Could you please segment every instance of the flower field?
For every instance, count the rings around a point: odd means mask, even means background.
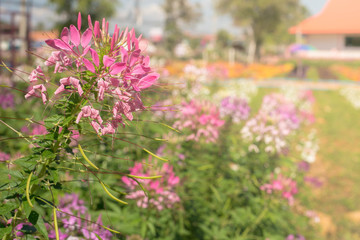
[[[116,25],[111,35],[107,22],[92,21],[90,16],[86,24],[79,15],[77,24],[64,29],[58,39],[49,39],[35,66],[25,66],[13,69],[3,65],[9,72],[1,75],[0,104],[0,238],[4,240],[15,239],[102,239],[106,240],[117,239],[242,239],[293,240],[316,239],[360,239],[359,191],[355,183],[359,181],[359,149],[357,145],[360,135],[359,116],[360,89],[347,87],[337,91],[316,91],[303,87],[258,88],[255,79],[266,79],[289,73],[294,67],[290,64],[275,66],[257,64],[249,65],[218,63],[205,65],[200,62],[173,62],[163,67],[152,67],[150,56],[139,45],[140,38],[133,29],[121,31]],[[81,25],[87,25],[83,32]]]
[[[244,65],[239,63],[216,62],[206,64],[198,63],[198,65],[203,65],[202,68],[204,68],[213,76],[218,76],[222,80],[237,78],[250,78],[258,80],[265,80],[271,78],[279,77],[284,76],[288,74],[293,70],[294,66],[290,63],[283,64],[279,65],[255,64]],[[173,62],[166,65],[165,68],[171,76],[179,76],[181,77],[184,73],[184,69],[188,63],[184,62]]]

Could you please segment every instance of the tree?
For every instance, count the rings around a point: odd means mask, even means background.
[[[196,20],[200,17],[200,13],[194,9],[199,9],[199,6],[197,5],[190,4],[188,0],[165,0],[165,2],[163,5],[163,9],[166,14],[164,33],[165,33],[165,45],[166,49],[172,52],[175,46],[180,43],[183,37],[183,33],[179,25],[181,23],[190,23]]]
[[[221,29],[217,32],[216,37],[216,44],[220,47],[224,48],[229,46],[231,43],[232,37],[230,33],[226,30],[225,29]]]
[[[300,2],[300,0],[216,0],[216,7],[220,14],[230,14],[235,24],[239,26],[248,27],[249,31],[249,36],[253,45],[255,50],[254,53],[256,58],[260,59],[261,48],[265,41],[276,36],[287,35],[287,29],[302,19],[307,16],[307,10]],[[281,37],[275,41],[279,43],[287,38]]]
[[[118,0],[58,0],[49,0],[50,4],[55,5],[56,12],[61,15],[64,16],[64,20],[58,23],[57,26],[60,30],[64,27],[76,22],[79,11],[80,12],[83,20],[87,19],[87,15],[91,15],[92,19],[101,19],[105,17],[108,18],[112,16],[115,12]],[[85,25],[83,23],[83,28]]]

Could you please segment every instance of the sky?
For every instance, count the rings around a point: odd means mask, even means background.
[[[196,23],[186,27],[186,31],[199,34],[212,34],[223,28],[224,29],[231,30],[235,29],[232,24],[231,18],[227,16],[220,16],[216,14],[214,7],[213,0],[189,0],[192,2],[200,4],[202,13],[202,19]],[[146,35],[153,31],[159,31],[165,18],[165,15],[160,5],[164,0],[140,0],[141,5],[142,23],[141,27],[137,27]],[[47,4],[47,0],[33,0],[34,4],[34,7],[32,11],[33,20],[32,25],[35,26],[40,22],[44,22],[47,28],[51,28],[53,23],[62,17],[61,16],[57,16],[51,8]],[[131,26],[130,27],[135,26],[133,10],[134,2],[133,0],[118,0],[121,2],[121,6],[117,10],[115,16],[110,21],[110,25],[115,25],[116,22],[121,27]],[[302,3],[309,9],[311,14],[315,14],[321,11],[321,10],[328,0],[301,0]],[[12,3],[19,0],[0,0],[0,10],[2,11],[12,9],[17,6]]]

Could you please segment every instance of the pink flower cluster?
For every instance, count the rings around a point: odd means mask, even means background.
[[[45,62],[45,66],[54,66],[54,73],[69,72],[70,76],[59,79],[60,86],[55,90],[54,96],[76,94],[89,101],[77,113],[76,123],[79,124],[82,119],[88,119],[95,130],[98,134],[114,134],[119,125],[125,125],[123,116],[132,121],[133,117],[132,112],[145,109],[140,96],[141,91],[153,85],[159,79],[159,74],[153,72],[149,65],[149,56],[144,56],[139,46],[140,37],[136,38],[134,29],[130,31],[126,30],[121,32],[117,25],[111,37],[108,31],[109,23],[103,19],[101,29],[98,20],[93,25],[89,15],[88,20],[89,27],[81,34],[81,15],[79,14],[77,26],[72,25],[63,29],[60,38],[46,40],[47,45],[54,49],[51,55]],[[46,85],[42,84],[35,84],[40,80],[47,82],[42,70],[39,66],[29,75],[30,82],[35,85],[31,87],[25,98],[33,96],[42,98],[44,104],[48,101]],[[96,106],[99,102],[101,106],[98,110]]]
[[[31,133],[31,135],[44,135],[48,133],[45,126],[38,124],[36,124],[36,126],[35,124]]]
[[[250,112],[250,108],[247,101],[244,99],[232,97],[226,97],[221,101],[220,114],[221,117],[229,116],[231,117],[233,122],[238,123],[245,120],[249,118]]]
[[[1,108],[5,109],[9,108],[13,108],[15,105],[14,99],[14,95],[10,93],[5,93],[7,92],[0,94],[0,104]]]
[[[209,102],[201,102],[193,100],[188,103],[184,102],[181,106],[180,112],[176,116],[177,120],[172,127],[180,129],[178,130],[188,129],[192,132],[188,137],[187,135],[187,140],[191,140],[198,141],[202,138],[204,138],[206,142],[216,142],[219,136],[219,128],[224,125],[224,121],[220,119],[220,115],[218,109],[213,105]]]
[[[262,105],[257,115],[246,122],[245,126],[241,129],[242,138],[252,143],[251,149],[258,149],[258,144],[265,144],[265,151],[271,153],[280,152],[284,152],[286,148],[286,137],[299,128],[301,121],[298,110],[294,104],[286,100],[282,95],[276,94],[271,94],[264,97]]]
[[[162,176],[162,178],[156,179],[137,179],[144,187],[149,193],[149,195],[146,195],[143,190],[136,190],[138,185],[136,181],[128,177],[122,177],[122,180],[131,191],[125,198],[132,199],[137,199],[137,206],[143,208],[147,208],[151,206],[155,207],[159,212],[165,208],[171,208],[175,203],[180,202],[180,198],[175,191],[175,187],[179,184],[180,179],[175,175],[173,171],[173,167],[167,163],[163,164],[161,168],[156,168],[152,169],[149,165],[146,170],[144,164],[140,163],[135,163],[134,167],[129,169],[131,175],[140,176],[147,176],[145,177],[160,175]]]
[[[264,184],[259,188],[269,194],[280,194],[282,198],[286,199],[291,206],[294,202],[294,195],[298,193],[297,184],[293,179],[289,178],[286,177],[280,174],[279,173],[275,179],[273,174],[272,173],[270,183]]]
[[[3,152],[0,152],[0,162],[4,162],[10,160],[10,155]]]
[[[97,240],[98,238],[96,234],[102,239],[107,240],[111,240],[112,236],[111,232],[101,227],[103,224],[100,215],[95,223],[91,223],[91,218],[89,214],[87,214],[88,210],[84,205],[84,201],[79,199],[79,196],[76,194],[66,194],[65,196],[59,199],[59,208],[62,212],[56,212],[59,219],[59,225],[64,228],[65,232],[59,232],[60,236],[60,240],[70,239],[72,237],[80,237],[86,239]],[[55,231],[51,230],[49,234],[49,239],[56,239]],[[84,217],[87,221],[80,219]]]
[[[25,233],[22,231],[25,230],[27,232],[36,232],[36,228],[29,222],[25,222],[17,225],[16,226],[14,230],[15,230],[15,233],[16,237],[20,237],[12,240],[24,239]],[[12,220],[13,219],[11,219],[8,224],[10,224]]]

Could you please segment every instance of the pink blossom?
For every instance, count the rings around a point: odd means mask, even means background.
[[[176,186],[179,184],[180,180],[173,171],[173,167],[167,163],[163,164],[161,168],[153,167],[155,168],[147,167],[147,168],[141,163],[135,163],[134,167],[129,169],[131,175],[140,176],[149,176],[160,175],[163,177],[158,179],[137,179],[147,190],[151,196],[151,200],[144,194],[143,190],[136,190],[138,185],[135,181],[130,178],[126,177],[122,177],[122,180],[131,192],[126,196],[129,199],[137,199],[137,206],[143,208],[147,208],[151,206],[155,207],[158,211],[160,211],[165,208],[171,208],[175,203],[180,202],[180,198],[175,191]],[[151,164],[153,166],[155,165]]]
[[[111,232],[101,227],[103,225],[102,220],[100,215],[95,223],[88,224],[91,222],[91,218],[85,205],[83,200],[81,200],[77,194],[67,194],[60,198],[58,207],[61,211],[57,212],[58,221],[60,226],[65,229],[65,233],[60,232],[60,239],[71,239],[68,237],[72,237],[81,239],[86,238],[84,239],[98,240],[96,233],[101,239],[108,240],[112,239],[112,235]],[[49,236],[50,239],[56,239],[55,231],[51,229]],[[50,228],[47,224],[48,230]],[[81,219],[86,219],[84,221]]]
[[[302,120],[300,112],[296,105],[288,101],[284,96],[277,94],[271,94],[264,97],[263,102],[259,111],[255,116],[247,121],[241,131],[242,137],[244,140],[252,144],[264,143],[264,150],[268,153],[286,153],[287,145],[287,137],[299,128],[303,120]]]
[[[232,120],[236,123],[245,120],[249,117],[250,113],[250,108],[246,100],[244,99],[239,98],[225,97],[221,102],[220,113],[221,117],[230,116]]]
[[[48,133],[45,126],[43,124],[42,126],[43,122],[40,123],[42,124],[38,124],[34,125],[33,130],[32,129],[31,135],[44,135]]]
[[[37,66],[36,69],[33,70],[30,74],[29,79],[31,83],[36,82],[37,82],[37,81],[39,77],[43,77],[45,76],[40,66]]]
[[[269,194],[278,194],[283,198],[287,200],[291,206],[294,202],[294,195],[298,194],[297,183],[293,179],[285,177],[279,173],[275,179],[273,174],[272,173],[270,183],[266,183],[259,188]]]
[[[135,29],[120,31],[116,24],[113,34],[109,34],[108,23],[104,18],[101,25],[97,20],[93,25],[88,15],[89,26],[84,32],[80,32],[82,20],[79,14],[76,28],[74,24],[62,30],[60,38],[46,40],[46,44],[54,50],[45,62],[45,66],[54,66],[54,73],[62,73],[68,75],[60,79],[59,85],[54,94],[64,93],[60,97],[67,98],[76,91],[82,98],[87,100],[89,105],[75,113],[77,116],[76,123],[79,124],[82,117],[90,118],[89,122],[96,132],[102,134],[114,134],[119,125],[125,126],[125,116],[130,122],[134,118],[133,113],[145,109],[141,97],[142,91],[155,84],[159,77],[150,67],[150,58],[143,53],[139,46],[140,36],[136,38]],[[40,89],[40,85],[35,85],[25,97],[38,96],[36,91],[40,92],[44,102],[46,101],[45,86]],[[46,78],[39,66],[30,76],[31,81],[35,82],[39,77]],[[97,103],[106,100],[106,105]]]
[[[106,82],[102,79],[101,78],[98,82],[99,93],[98,98],[99,101],[103,101],[104,97],[105,90],[106,91],[107,91],[110,84],[109,82]]]
[[[15,106],[14,95],[11,93],[9,93],[5,91],[5,93],[1,94],[0,95],[0,104],[3,109],[12,108]]]
[[[10,160],[10,155],[3,152],[0,152],[0,162],[4,162]]]
[[[40,96],[36,94],[36,90],[40,92],[43,103],[45,104],[47,100],[46,91],[47,91],[46,87],[42,84],[38,84],[40,85],[36,85],[32,87],[31,87],[30,91],[25,95],[26,100],[27,99],[32,96],[39,97],[40,97]]]
[[[172,125],[180,130],[186,129],[191,131],[189,135],[188,135],[186,139],[189,140],[199,141],[201,139],[205,139],[206,142],[216,142],[219,136],[219,129],[224,123],[224,121],[220,119],[219,112],[215,106],[208,102],[198,102],[194,100],[188,103],[183,103],[181,107],[181,111],[174,116],[178,120]]]
[[[71,85],[76,88],[80,96],[82,96],[83,92],[82,87],[81,89],[80,81],[78,79],[71,77],[67,77],[69,78],[64,78],[60,79],[60,83],[61,83],[60,87],[56,90],[54,94],[56,95],[64,91],[65,91],[65,86],[67,86]]]

